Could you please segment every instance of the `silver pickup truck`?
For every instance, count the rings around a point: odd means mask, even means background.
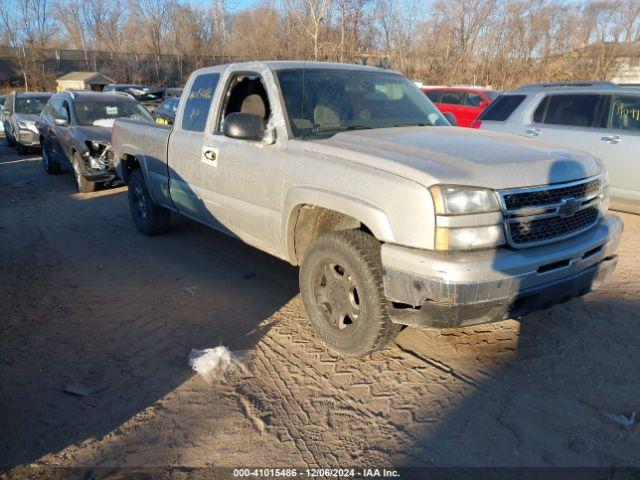
[[[299,280],[303,302],[314,329],[329,346],[345,355],[360,356],[384,347],[404,325],[441,328],[458,327],[519,317],[584,294],[606,279],[617,263],[615,253],[624,226],[618,216],[608,214],[608,177],[600,161],[587,154],[554,148],[513,136],[453,127],[407,78],[385,70],[353,65],[295,62],[260,62],[211,67],[193,72],[185,88],[173,128],[130,120],[116,120],[112,138],[117,173],[128,184],[131,213],[139,231],[150,236],[168,231],[173,211],[232,235],[253,246],[300,267]]]

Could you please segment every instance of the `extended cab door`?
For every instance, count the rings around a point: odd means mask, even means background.
[[[609,172],[610,191],[613,201],[619,204],[628,204],[640,209],[640,159],[638,153],[640,149],[640,94],[623,93],[610,95],[602,125],[605,128],[597,129],[594,154],[603,160]],[[623,208],[624,205],[616,205]]]
[[[268,68],[258,67],[249,71],[230,71],[224,79],[222,98],[211,135],[206,136],[206,145],[212,148],[216,158],[211,174],[204,177],[203,181],[210,203],[218,206],[224,226],[246,242],[276,255],[281,255],[282,244],[281,240],[283,167],[285,162],[287,139],[278,91],[273,74]],[[223,134],[223,123],[226,116],[237,111],[261,116],[266,129],[276,133],[275,141],[259,141],[231,138]],[[280,131],[272,126],[279,125]]]
[[[222,224],[218,219],[221,212],[218,204],[211,203],[207,190],[211,177],[217,177],[216,160],[217,147],[211,143],[208,126],[215,110],[212,106],[219,101],[218,85],[221,74],[220,70],[200,73],[187,84],[173,130],[169,138],[168,155],[168,183],[171,200],[179,212],[201,222],[216,228],[221,228]],[[150,182],[155,182],[155,178],[150,178]],[[157,180],[162,184],[162,178]]]

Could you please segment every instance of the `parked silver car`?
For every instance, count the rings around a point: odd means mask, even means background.
[[[22,93],[12,92],[7,98],[3,107],[3,123],[8,145],[12,147],[16,146],[19,154],[25,154],[30,147],[40,147],[39,133],[35,123],[39,118],[41,113],[48,101],[51,95],[50,93]]]
[[[618,210],[636,213],[640,213],[640,166],[637,159],[640,154],[640,88],[613,84],[606,82],[571,82],[528,85],[502,95],[485,110],[473,126],[480,129],[511,133],[567,148],[583,150],[599,158],[606,164],[610,179],[611,207]]]

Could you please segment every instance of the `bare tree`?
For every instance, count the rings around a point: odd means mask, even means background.
[[[162,56],[165,51],[165,39],[170,29],[172,15],[176,7],[176,2],[173,0],[132,0],[131,6],[132,12],[140,23],[140,26],[145,35],[148,47],[152,54],[154,59],[155,74],[157,83],[161,81],[161,75],[160,71],[162,60]]]

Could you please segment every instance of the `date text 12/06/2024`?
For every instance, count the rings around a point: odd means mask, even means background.
[[[397,470],[381,468],[348,469],[332,468],[334,469],[311,468],[300,469],[290,468],[261,468],[255,469],[239,468],[233,470],[233,477],[276,478],[329,478],[399,478],[400,474]]]

